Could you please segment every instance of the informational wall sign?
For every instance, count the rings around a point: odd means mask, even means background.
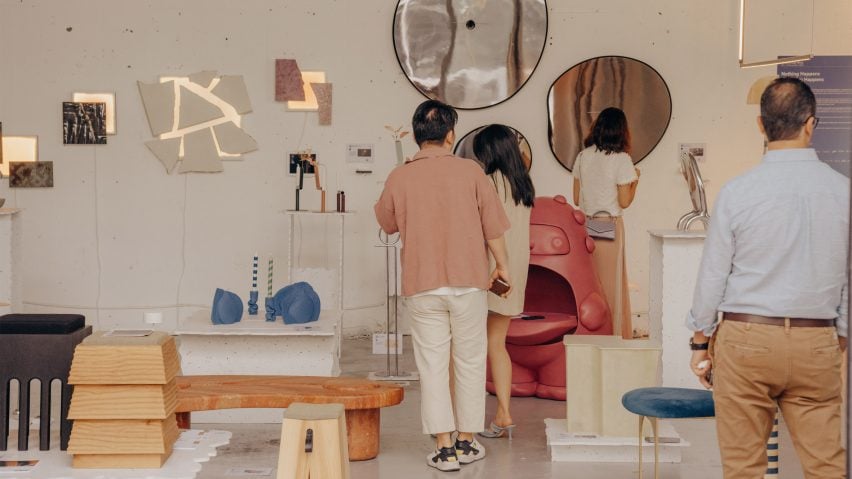
[[[805,81],[811,88],[816,96],[818,124],[812,140],[812,145],[820,159],[845,175],[850,177],[850,168],[852,157],[852,56],[817,56],[808,61],[777,66],[778,75],[784,77],[792,76]]]

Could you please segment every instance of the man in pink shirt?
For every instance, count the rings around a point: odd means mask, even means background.
[[[402,287],[405,305],[411,319],[415,357],[421,377],[421,409],[423,433],[436,435],[436,450],[427,456],[427,464],[443,471],[459,470],[460,466],[484,458],[485,450],[472,435],[484,428],[485,394],[487,291],[498,276],[508,284],[507,257],[503,235],[510,225],[493,185],[476,162],[454,156],[451,151],[455,138],[454,127],[458,117],[454,109],[438,101],[428,99],[417,108],[412,119],[414,136],[421,150],[410,161],[390,172],[381,196],[374,208],[377,220],[386,234],[400,232],[402,244]],[[449,369],[452,354],[455,394],[451,400]],[[488,274],[488,250],[495,257],[496,269]],[[454,444],[450,434],[456,430],[460,431]]]

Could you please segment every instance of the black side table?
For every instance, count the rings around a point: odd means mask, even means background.
[[[23,451],[28,449],[30,413],[30,384],[33,379],[39,379],[41,384],[40,419],[40,450],[50,450],[51,382],[56,379],[61,380],[61,407],[60,440],[61,451],[67,449],[71,431],[71,421],[67,419],[72,389],[68,382],[69,373],[75,347],[92,332],[92,326],[85,326],[85,316],[72,314],[9,314],[0,317],[0,451],[6,451],[9,432],[11,379],[19,381],[19,419],[18,450]]]

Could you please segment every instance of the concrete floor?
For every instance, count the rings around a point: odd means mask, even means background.
[[[533,398],[515,398],[512,403],[513,415],[518,424],[512,441],[501,439],[481,440],[487,451],[486,459],[463,467],[460,472],[443,473],[425,465],[425,456],[433,447],[433,439],[420,433],[419,382],[411,382],[405,388],[405,401],[399,406],[383,409],[382,420],[381,453],[375,460],[351,463],[351,479],[475,478],[501,479],[516,478],[562,478],[609,479],[638,477],[636,464],[575,463],[551,462],[545,439],[544,418],[565,418],[564,403]],[[219,455],[204,465],[198,477],[204,479],[229,478],[228,470],[234,468],[276,468],[281,424],[256,425],[238,424],[194,424],[194,428],[231,430],[234,434],[231,443],[219,450]],[[661,465],[661,479],[687,478],[691,479],[720,478],[721,474],[714,422],[710,420],[688,420],[675,422],[676,429],[692,446],[684,450],[682,464]],[[375,356],[370,353],[371,343],[369,339],[344,340],[341,364],[344,376],[365,377],[371,371],[384,371],[386,366],[385,356]],[[782,430],[781,453],[781,478],[803,478],[790,440]],[[402,370],[416,370],[408,342],[400,365]],[[487,398],[487,417],[492,418],[496,405],[494,396]],[[653,477],[653,464],[645,468],[646,477]]]

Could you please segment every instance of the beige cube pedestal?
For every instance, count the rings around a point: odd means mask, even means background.
[[[293,403],[286,410],[283,421],[277,479],[349,479],[349,462],[345,412],[343,404],[315,404]]]
[[[638,388],[658,385],[661,349],[648,340],[626,340],[611,336],[568,336],[563,339],[566,350],[566,406],[567,432],[608,437],[636,437],[636,417],[621,406],[621,398],[626,392]]]

